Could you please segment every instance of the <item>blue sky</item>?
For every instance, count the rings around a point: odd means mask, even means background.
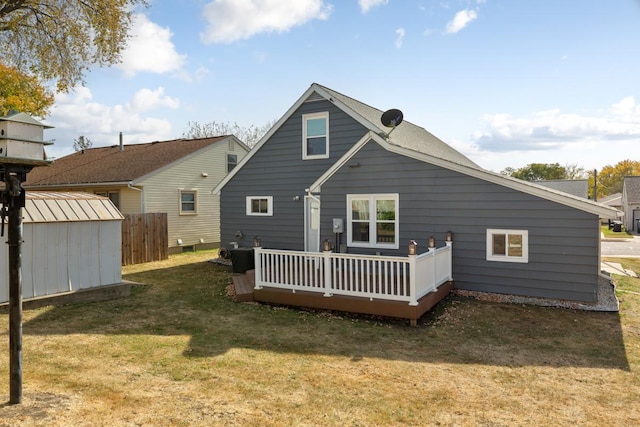
[[[496,172],[533,163],[557,163],[597,170],[625,159],[640,160],[640,0],[599,1],[595,0],[435,0],[152,0],[148,8],[137,9],[131,39],[120,64],[107,68],[96,68],[86,75],[86,84],[67,94],[59,94],[46,123],[56,127],[47,131],[44,138],[56,140],[47,153],[56,158],[73,152],[73,140],[83,134],[97,146],[116,144],[121,130],[126,144],[179,138],[191,122],[225,122],[261,126],[280,118],[314,81],[380,109],[400,108],[407,120],[422,126],[485,168]]]

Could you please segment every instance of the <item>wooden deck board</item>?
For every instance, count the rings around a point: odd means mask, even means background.
[[[246,274],[234,274],[232,277],[232,281],[234,286],[235,294],[235,300],[239,302],[245,302],[254,301],[254,293],[253,286]]]

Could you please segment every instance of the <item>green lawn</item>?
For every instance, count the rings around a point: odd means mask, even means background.
[[[24,402],[19,405],[1,404],[8,400],[8,315],[0,314],[0,396],[0,426],[422,426],[426,425],[487,426],[640,425],[640,279],[620,278],[617,290],[621,304],[621,313],[602,313],[497,303],[450,296],[411,328],[406,321],[237,303],[227,296],[230,269],[209,263],[215,251],[173,255],[169,260],[124,268],[125,278],[141,283],[127,299],[25,310],[23,350]],[[640,272],[640,260],[615,260],[628,268]]]

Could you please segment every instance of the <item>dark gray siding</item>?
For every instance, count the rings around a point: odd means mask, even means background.
[[[331,218],[346,218],[346,194],[399,193],[400,247],[399,251],[381,250],[383,254],[405,255],[408,242],[414,238],[419,244],[419,252],[426,252],[428,236],[434,235],[438,246],[444,245],[445,233],[450,229],[454,234],[454,250],[453,275],[456,288],[470,290],[583,301],[595,301],[597,297],[599,232],[597,216],[534,196],[386,151],[376,143],[369,142],[349,163],[359,163],[359,167],[343,167],[322,187],[321,226],[321,240],[328,238],[333,241]],[[488,228],[529,230],[529,263],[486,262],[486,232]],[[349,252],[367,253],[367,250],[349,248]]]
[[[365,128],[328,101],[317,101],[303,104],[274,134],[227,184],[221,191],[221,246],[228,246],[230,241],[237,241],[242,246],[251,246],[253,237],[259,234],[264,247],[299,250],[304,249],[304,191],[366,133]],[[330,159],[302,160],[302,114],[329,111],[329,127]],[[269,217],[246,216],[245,196],[274,196],[274,216]],[[238,240],[234,235],[240,230],[245,236],[244,240]],[[295,201],[294,196],[299,196],[301,200]]]

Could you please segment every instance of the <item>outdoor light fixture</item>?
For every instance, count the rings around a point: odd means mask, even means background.
[[[429,248],[434,248],[435,246],[435,240],[434,236],[430,236],[428,242]]]
[[[330,251],[331,251],[331,242],[327,239],[326,238],[323,242],[323,251],[327,252]]]
[[[253,246],[256,247],[261,247],[261,238],[259,236],[255,236],[253,240]]]
[[[453,234],[451,231],[447,231],[446,234],[446,241],[448,242],[452,242],[452,238]]]
[[[415,240],[411,240],[408,246],[408,255],[416,255],[417,247],[417,243]]]

